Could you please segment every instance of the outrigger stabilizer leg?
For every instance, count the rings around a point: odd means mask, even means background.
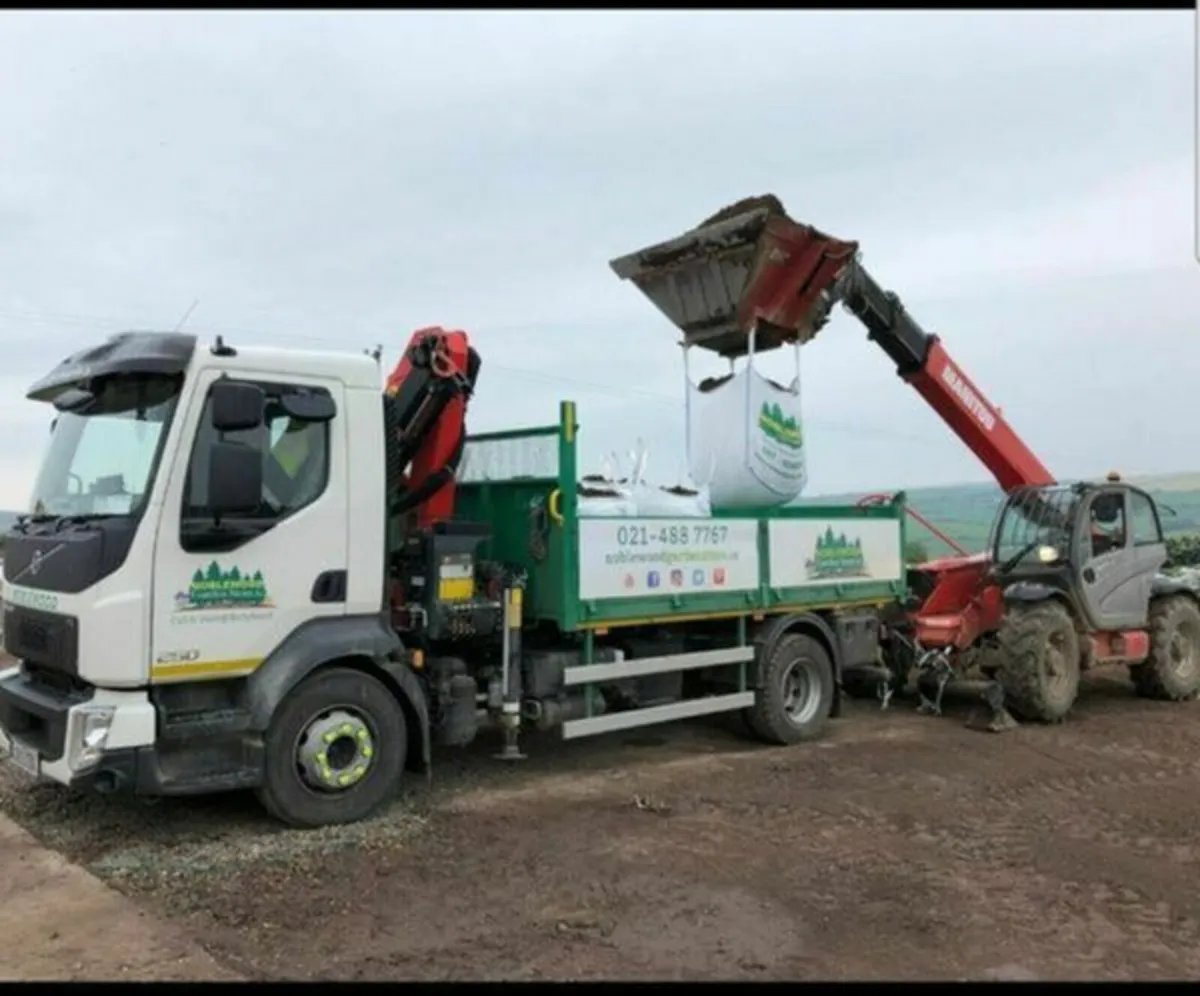
[[[521,626],[523,591],[520,587],[505,588],[503,593],[504,613],[504,630],[502,636],[502,700],[500,720],[504,738],[503,746],[496,756],[499,760],[512,761],[524,760],[526,756],[520,749],[519,742],[521,718],[520,707],[522,693],[521,660]]]

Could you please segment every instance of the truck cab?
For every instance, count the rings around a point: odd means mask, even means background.
[[[0,674],[0,722],[13,744],[13,761],[32,772],[68,785],[186,791],[211,787],[213,770],[226,787],[255,783],[261,745],[253,730],[283,691],[280,667],[263,668],[268,659],[302,670],[322,643],[352,631],[368,649],[397,644],[381,615],[386,519],[379,365],[369,356],[201,346],[188,334],[129,333],[68,358],[29,390],[28,397],[54,407],[54,420],[28,508],[6,540],[3,593],[5,649],[22,663]],[[238,679],[255,675],[256,681],[197,683],[208,678]]]

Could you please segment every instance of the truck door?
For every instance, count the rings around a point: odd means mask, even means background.
[[[1081,601],[1092,626],[1101,630],[1139,629],[1146,627],[1151,583],[1154,575],[1166,557],[1155,517],[1154,539],[1145,536],[1139,544],[1133,522],[1134,494],[1149,500],[1147,496],[1123,488],[1100,490],[1090,495],[1082,514],[1082,527],[1078,534],[1080,573],[1079,580]],[[1144,532],[1144,510],[1140,505],[1136,508]]]
[[[155,556],[152,643],[149,679],[156,682],[236,677],[250,673],[298,626],[316,617],[345,613],[348,522],[344,389],[338,381],[311,379],[285,383],[256,378],[247,381],[266,391],[265,423],[256,429],[224,434],[225,441],[236,441],[260,450],[264,468],[261,505],[256,512],[216,521],[207,506],[209,454],[218,435],[211,425],[209,395],[217,374],[207,372],[197,386],[172,466]],[[289,419],[278,402],[283,392],[324,392],[334,401],[338,414],[327,423],[303,423]]]

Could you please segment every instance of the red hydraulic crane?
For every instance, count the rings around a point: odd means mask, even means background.
[[[455,473],[461,460],[465,439],[466,406],[477,379],[481,363],[465,332],[429,327],[414,332],[398,364],[388,378],[385,390],[385,410],[388,422],[387,461],[391,514],[411,516],[415,528],[426,529],[453,517],[455,493]]]

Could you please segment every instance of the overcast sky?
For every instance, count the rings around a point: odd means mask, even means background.
[[[172,327],[197,298],[188,330],[250,343],[358,349],[382,342],[390,363],[414,327],[434,323],[467,328],[485,361],[470,423],[476,431],[555,421],[558,398],[576,399],[589,455],[648,441],[650,476],[671,484],[683,459],[683,374],[672,325],[606,267],[608,259],[675,235],[732,200],[772,190],[796,217],[861,244],[865,266],[904,300],[1059,476],[1199,468],[1200,271],[1195,258],[1195,13],[821,13],[765,13],[0,14],[0,380],[0,507],[24,507],[49,420],[47,410],[23,399],[24,388],[66,353],[123,328]],[[904,383],[851,317],[841,312],[802,356],[811,493],[987,479],[985,471]]]

